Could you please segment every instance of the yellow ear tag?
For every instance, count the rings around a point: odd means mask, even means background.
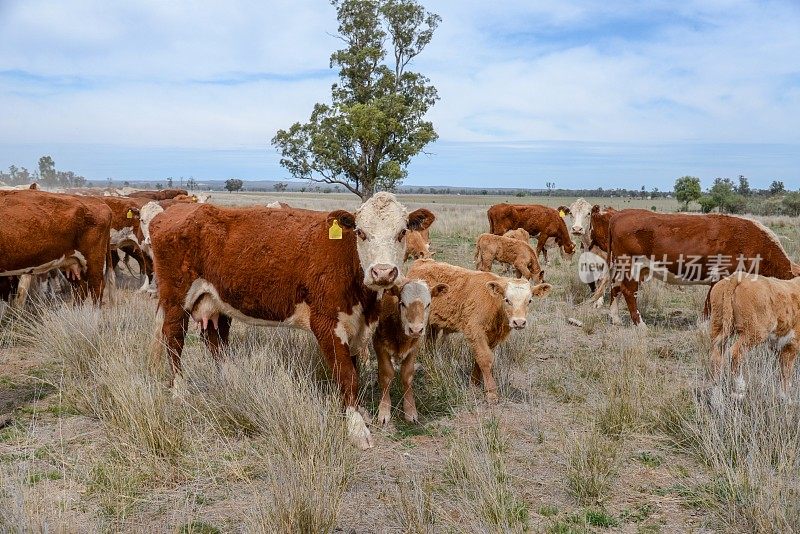
[[[133,214],[132,210],[128,210],[126,216],[128,219],[132,219],[133,218]]]
[[[563,218],[566,216],[566,213],[562,210],[559,211],[559,215],[562,219]]]
[[[329,229],[329,239],[338,240],[342,239],[342,229],[339,224],[337,219],[334,219],[330,228]]]

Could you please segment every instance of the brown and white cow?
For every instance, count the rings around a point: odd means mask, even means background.
[[[575,248],[568,231],[564,220],[556,209],[540,205],[520,205],[498,204],[490,207],[487,213],[490,225],[490,233],[497,235],[502,235],[509,230],[523,228],[533,237],[538,237],[536,250],[538,254],[542,253],[546,263],[548,262],[546,248],[549,240],[561,248],[563,256],[569,259],[574,253]]]
[[[143,190],[130,192],[127,196],[131,198],[141,198],[153,200],[168,200],[180,195],[188,196],[188,191],[183,189],[165,189],[161,190]]]
[[[379,382],[381,393],[378,415],[378,422],[385,425],[390,421],[391,409],[390,386],[395,374],[394,364],[399,364],[403,388],[403,409],[405,421],[417,423],[418,419],[412,384],[418,347],[427,325],[432,298],[447,291],[447,285],[439,284],[429,289],[427,283],[421,280],[406,280],[403,284],[385,292],[381,301],[378,325],[373,335],[373,346],[377,355]]]
[[[207,204],[176,205],[155,217],[149,228],[158,286],[159,306],[164,316],[159,338],[166,344],[171,360],[175,387],[181,382],[181,354],[190,318],[202,325],[206,344],[216,357],[220,356],[221,346],[227,342],[231,318],[254,325],[299,327],[313,332],[340,388],[346,410],[348,429],[355,444],[363,448],[372,446],[372,438],[357,405],[358,377],[353,358],[369,340],[372,328],[378,320],[380,292],[402,282],[400,269],[405,251],[407,230],[424,230],[434,221],[433,213],[421,208],[409,214],[391,193],[380,192],[365,202],[353,213],[340,209],[329,213],[289,208],[273,209],[264,207],[222,208]]]
[[[507,338],[511,331],[523,329],[527,326],[528,308],[535,296],[543,296],[551,289],[550,284],[540,284],[533,286],[526,280],[505,278],[489,272],[475,271],[432,260],[417,260],[412,264],[407,277],[425,280],[431,288],[443,283],[448,286],[448,291],[432,299],[429,322],[431,338],[435,340],[438,332],[448,333],[461,332],[471,347],[475,360],[472,373],[472,382],[479,384],[482,378],[488,401],[492,402],[498,399],[496,383],[492,375],[493,349]]]
[[[411,259],[416,259],[431,258],[433,254],[430,248],[429,228],[423,231],[412,231],[408,233],[407,240],[407,247],[404,261]]]
[[[716,283],[710,293],[711,315],[710,325],[713,344],[710,366],[713,383],[711,399],[713,405],[720,409],[723,405],[720,381],[725,350],[731,337],[737,335],[737,339],[730,349],[731,361],[731,371],[735,376],[732,396],[736,399],[744,398],[745,382],[742,370],[742,358],[755,347],[771,340],[777,353],[780,366],[780,393],[782,398],[788,398],[794,362],[800,349],[800,277],[787,280],[737,273]]]
[[[64,271],[76,291],[76,296],[80,301],[88,296],[96,303],[101,303],[104,289],[107,284],[110,292],[113,287],[113,271],[110,267],[110,237],[112,216],[109,208],[96,199],[25,190],[0,192],[0,212],[2,219],[0,226],[0,276],[7,277],[42,274],[56,268]]]
[[[476,270],[490,272],[494,261],[513,267],[516,277],[539,282],[543,281],[543,272],[539,264],[537,252],[527,242],[509,237],[485,233],[480,235],[476,243],[475,258]],[[523,228],[516,231],[510,231],[505,233],[513,232],[525,231]]]
[[[741,217],[718,214],[662,214],[640,209],[626,209],[604,217],[597,213],[592,216],[593,243],[607,246],[611,281],[611,319],[614,324],[621,324],[618,308],[620,293],[625,300],[634,324],[645,326],[637,307],[636,296],[640,282],[651,276],[670,284],[685,285],[713,285],[726,275],[739,271],[785,279],[800,275],[800,266],[792,262],[775,234],[761,223]],[[708,300],[704,312],[708,313]]]

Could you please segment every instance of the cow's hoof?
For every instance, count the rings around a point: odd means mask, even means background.
[[[499,397],[497,393],[495,392],[487,392],[486,395],[486,400],[488,404],[493,405],[497,404],[499,401]]]
[[[602,298],[601,298],[597,300],[592,305],[594,309],[600,309],[603,307],[604,303],[604,299]]]
[[[390,409],[379,408],[377,419],[378,424],[383,426],[387,426],[390,422],[391,417],[391,413]]]
[[[419,422],[419,418],[416,409],[412,409],[414,410],[406,410],[404,414],[404,420],[409,423],[413,423],[415,424]]]
[[[346,409],[347,430],[351,441],[355,446],[361,450],[371,449],[374,445],[372,436],[361,414],[355,409],[351,407]]]

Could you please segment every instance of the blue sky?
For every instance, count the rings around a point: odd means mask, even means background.
[[[748,175],[756,188],[778,178],[794,189],[800,186],[800,4],[796,0],[762,1],[527,1],[429,0],[425,4],[444,18],[432,44],[413,66],[436,84],[442,99],[430,113],[441,139],[412,163],[407,184],[538,187],[551,180],[564,187],[670,187],[677,175],[694,174],[708,185],[715,176]],[[214,180],[235,176],[249,180],[286,178],[268,141],[277,129],[307,118],[314,103],[327,100],[336,73],[328,69],[329,54],[337,46],[335,12],[327,1],[137,2],[0,0],[0,168],[13,164],[34,167],[39,154],[52,154],[59,168],[73,170],[93,179],[153,179],[179,175]]]

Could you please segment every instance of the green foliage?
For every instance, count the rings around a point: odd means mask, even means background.
[[[408,65],[429,43],[441,19],[413,0],[333,0],[339,22],[339,37],[346,45],[332,54],[329,65],[339,68],[339,81],[332,86],[331,104],[316,103],[307,124],[295,123],[287,130],[279,130],[271,141],[281,154],[281,164],[295,177],[320,182],[341,185],[364,199],[369,198],[378,188],[391,189],[407,175],[406,168],[412,157],[437,138],[432,123],[422,119],[438,98],[437,91],[424,75],[407,70]]]
[[[786,194],[783,198],[781,202],[787,215],[796,216],[800,215],[800,191],[795,192],[790,192]]]
[[[231,178],[225,181],[225,189],[230,192],[239,191],[243,188],[243,180],[235,178]]]
[[[775,180],[770,184],[769,191],[768,189],[770,195],[779,195],[785,192],[785,187],[782,181]]]
[[[739,175],[738,178],[739,184],[736,189],[737,194],[741,195],[746,197],[751,195],[752,193],[747,177],[743,175]]]
[[[702,190],[699,178],[691,176],[684,176],[677,179],[674,188],[677,201],[684,203],[686,209],[688,209],[688,204],[693,201],[697,201],[702,196]]]

